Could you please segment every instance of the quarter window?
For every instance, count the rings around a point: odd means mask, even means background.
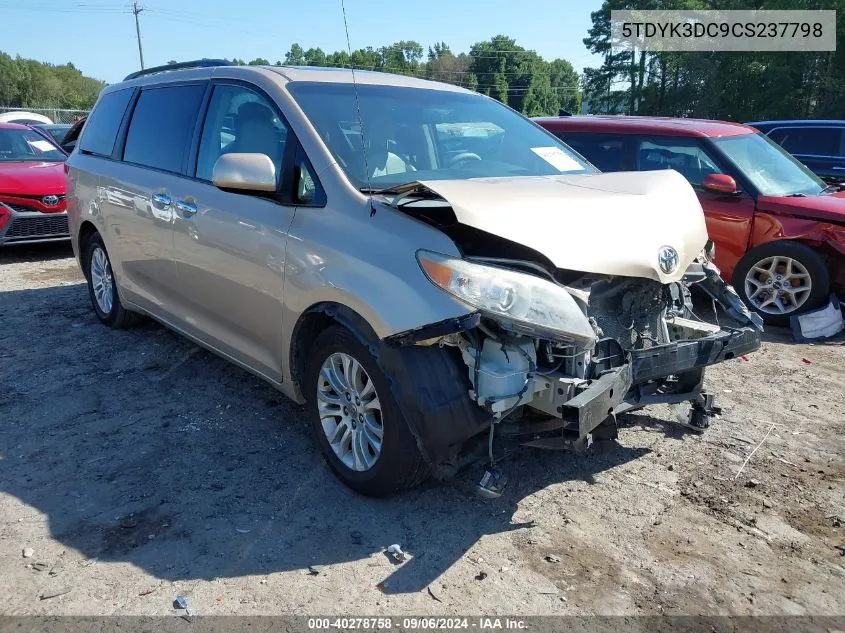
[[[673,169],[679,172],[693,185],[700,185],[706,175],[723,173],[696,141],[676,138],[665,138],[655,137],[640,141],[636,152],[637,170],[644,171],[666,169]]]
[[[108,93],[102,96],[92,113],[86,122],[84,132],[79,143],[81,151],[104,156],[111,156],[123,116],[133,93],[132,89],[128,88]]]
[[[200,105],[205,89],[204,85],[187,85],[146,89],[142,91],[134,110],[127,135],[123,159],[128,162],[176,173],[182,173],[192,137]]]
[[[214,89],[202,133],[197,164],[196,177],[211,182],[214,165],[220,156],[227,153],[261,153],[270,157],[276,169],[277,183],[281,173],[286,140],[288,136],[287,128],[264,97],[253,91],[240,86],[218,85]]]

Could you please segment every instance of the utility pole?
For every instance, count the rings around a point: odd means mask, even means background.
[[[142,71],[145,68],[144,63],[142,47],[139,24],[139,20],[138,16],[144,9],[141,7],[139,7],[137,1],[133,1],[133,6],[132,11],[134,15],[135,19],[137,39],[141,67]]]

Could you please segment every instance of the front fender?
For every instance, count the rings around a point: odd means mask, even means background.
[[[452,241],[436,229],[383,206],[372,218],[368,208],[342,213],[329,208],[298,211],[291,226],[287,244],[284,296],[283,345],[289,349],[296,324],[304,313],[320,303],[344,306],[360,316],[372,330],[376,339],[382,340],[396,334],[471,314],[475,310],[434,285],[422,272],[416,258],[416,251],[421,248],[459,257],[460,253]],[[283,375],[290,377],[290,359],[288,354],[283,363]]]

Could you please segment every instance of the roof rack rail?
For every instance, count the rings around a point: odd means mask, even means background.
[[[175,70],[191,68],[202,68],[224,66],[232,66],[233,62],[223,59],[209,59],[205,58],[203,59],[176,63],[153,67],[137,71],[128,75],[123,79],[126,81],[151,74]]]

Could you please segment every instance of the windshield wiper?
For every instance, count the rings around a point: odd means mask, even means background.
[[[842,190],[843,185],[839,184],[829,184],[823,188],[819,193],[819,195],[823,194],[828,193],[838,192]]]
[[[359,191],[366,194],[383,195],[394,195],[407,192],[408,191],[423,190],[427,189],[423,185],[414,181],[408,181],[408,182],[391,186],[386,188],[378,188],[367,187],[359,188]]]
[[[787,194],[786,198],[787,197],[806,197],[807,195],[806,193],[798,192],[796,193]]]

